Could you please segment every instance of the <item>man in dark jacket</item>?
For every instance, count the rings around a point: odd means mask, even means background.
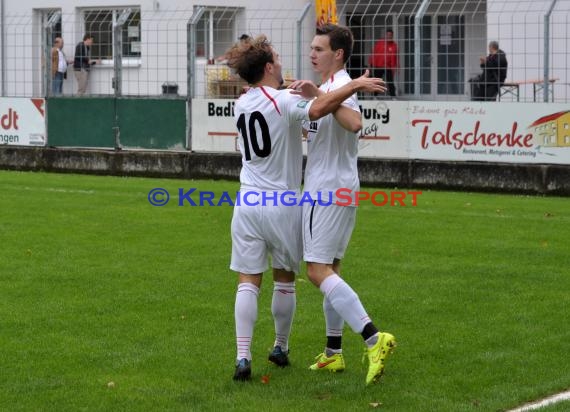
[[[89,77],[89,73],[92,65],[96,62],[90,58],[91,48],[93,41],[93,37],[89,34],[85,34],[82,42],[77,43],[75,50],[74,63],[73,65],[75,74],[78,84],[78,89],[77,94],[81,95],[85,94],[87,87]]]
[[[486,57],[482,56],[480,59],[480,67],[484,70],[481,74],[469,81],[472,82],[472,100],[477,101],[494,101],[500,89],[506,78],[508,65],[506,55],[499,47],[499,43],[492,40],[489,44],[489,55]]]

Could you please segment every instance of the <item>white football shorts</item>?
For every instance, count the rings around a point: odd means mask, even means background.
[[[298,273],[302,256],[302,206],[289,206],[281,204],[260,204],[253,206],[243,204],[234,206],[231,228],[232,242],[231,270],[245,274],[257,274],[262,273],[268,269],[268,256],[272,255],[272,267]],[[255,199],[250,196],[249,203],[255,203]]]
[[[327,264],[332,264],[335,259],[342,259],[348,246],[355,225],[356,207],[348,206],[339,206],[335,204],[324,206],[314,201],[313,204],[303,204],[303,243],[304,261]]]

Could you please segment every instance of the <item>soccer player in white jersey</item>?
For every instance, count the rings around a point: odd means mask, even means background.
[[[268,359],[279,366],[288,366],[288,341],[296,303],[294,277],[299,270],[299,263],[302,257],[302,241],[301,236],[302,208],[280,203],[281,194],[292,191],[299,195],[302,171],[302,121],[315,120],[336,110],[343,101],[358,90],[376,92],[385,90],[382,80],[368,78],[368,73],[336,91],[312,100],[320,92],[312,82],[295,82],[296,91],[278,90],[283,83],[281,63],[277,54],[264,35],[235,44],[227,53],[229,66],[252,87],[236,101],[234,110],[239,134],[238,138],[242,161],[240,180],[241,201],[236,203],[231,225],[232,241],[231,269],[239,273],[235,305],[237,357],[234,380],[247,380],[251,379],[251,345],[257,313],[257,301],[263,273],[268,267],[268,254],[272,256],[274,287],[272,305],[276,337],[273,350]]]
[[[340,276],[340,266],[355,224],[356,205],[353,198],[351,206],[341,206],[334,203],[339,199],[334,195],[339,188],[350,189],[353,194],[359,190],[359,182],[357,166],[358,133],[362,126],[361,116],[356,93],[345,100],[336,112],[310,123],[307,134],[308,149],[304,189],[312,194],[313,205],[303,204],[303,232],[304,254],[309,278],[324,294],[323,309],[325,315],[327,343],[324,352],[318,355],[315,363],[310,366],[311,370],[343,371],[345,367],[341,346],[342,332],[345,320],[354,331],[361,334],[367,347],[369,366],[365,384],[378,381],[383,372],[386,357],[395,346],[394,335],[379,332],[364,308],[357,294]],[[313,68],[322,78],[321,90],[327,93],[335,91],[351,81],[344,67],[352,51],[353,39],[351,31],[345,27],[331,24],[327,24],[318,28],[312,41],[310,57]],[[316,200],[320,193],[322,203]],[[347,202],[343,194],[343,203]]]

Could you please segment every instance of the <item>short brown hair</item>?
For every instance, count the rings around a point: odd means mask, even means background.
[[[344,51],[343,56],[343,62],[346,63],[352,53],[354,38],[352,33],[348,27],[328,23],[317,27],[316,31],[316,35],[325,35],[329,37],[331,49],[334,51],[341,49]]]
[[[250,84],[258,83],[263,78],[265,71],[265,65],[268,63],[274,63],[273,49],[265,34],[260,36],[243,40],[235,44],[228,50],[226,54],[228,61],[228,66],[236,71],[239,76]]]

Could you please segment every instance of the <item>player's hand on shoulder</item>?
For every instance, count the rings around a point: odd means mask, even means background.
[[[313,98],[318,96],[319,92],[318,88],[312,81],[308,80],[296,80],[287,87],[291,90],[291,94],[299,95],[305,98]]]

